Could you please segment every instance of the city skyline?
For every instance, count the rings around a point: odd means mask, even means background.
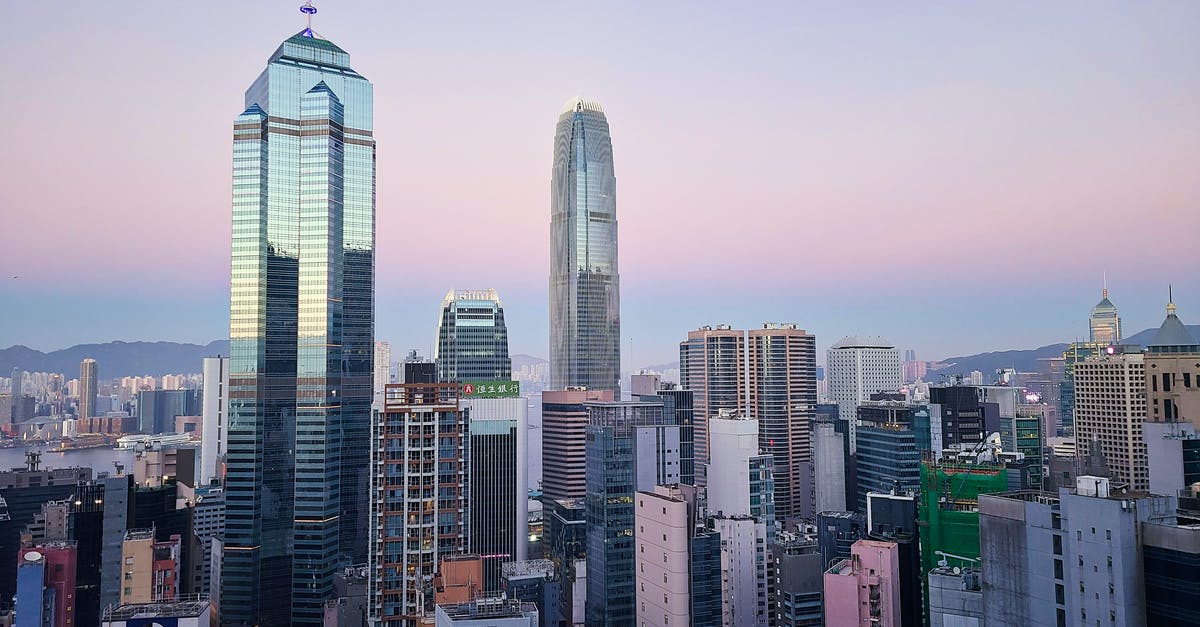
[[[1200,228],[1199,191],[1188,171],[1200,153],[1194,110],[1200,97],[1200,46],[1187,27],[1200,9],[1187,3],[1092,8],[1085,14],[1063,7],[1038,7],[1037,20],[1018,8],[968,7],[895,11],[878,6],[840,12],[769,5],[753,16],[620,5],[588,19],[597,35],[620,39],[619,50],[579,49],[557,56],[566,35],[545,27],[573,12],[478,6],[463,20],[452,7],[410,9],[366,3],[323,8],[313,28],[337,41],[353,41],[364,72],[380,85],[378,136],[398,139],[379,159],[379,337],[402,349],[430,347],[439,297],[454,286],[493,287],[504,294],[513,352],[546,357],[547,195],[552,116],[564,99],[581,93],[605,103],[622,165],[623,367],[671,361],[680,334],[708,323],[747,327],[765,319],[797,322],[825,343],[855,333],[885,335],[923,359],[1086,338],[1086,310],[1097,301],[1103,273],[1130,332],[1157,325],[1164,284],[1173,282],[1179,307],[1195,311],[1200,282],[1184,270],[1196,254],[1186,237]],[[13,77],[41,97],[4,103],[5,114],[24,121],[0,153],[6,165],[0,203],[20,209],[8,221],[25,234],[0,253],[6,273],[0,287],[0,343],[50,349],[114,339],[206,342],[223,336],[227,318],[228,242],[228,110],[262,53],[252,44],[278,40],[303,27],[293,5],[218,5],[199,14],[182,7],[83,6],[64,16],[50,7],[22,5],[10,11],[15,27],[0,49],[25,58]],[[481,253],[467,250],[419,277],[401,271],[430,251],[412,233],[449,228],[467,242],[504,236],[505,259],[480,275]],[[201,50],[184,44],[197,29],[229,33],[227,44]],[[1137,221],[1168,225],[1148,247],[1126,228]],[[52,127],[70,134],[72,151],[30,133]],[[145,81],[180,63],[195,81]],[[141,148],[160,135],[185,148],[162,155]],[[60,55],[87,47],[104,54],[72,55],[69,74],[56,67]],[[927,295],[949,290],[962,296],[931,309]],[[745,228],[711,229],[730,214],[746,220]],[[79,301],[112,315],[80,318]],[[398,44],[387,28],[403,28],[408,39]],[[179,112],[195,121],[184,130],[174,123]],[[102,127],[89,123],[97,115],[119,121]],[[47,241],[66,251],[45,255]]]

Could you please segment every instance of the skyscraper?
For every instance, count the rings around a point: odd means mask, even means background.
[[[1090,342],[1103,345],[1114,345],[1121,343],[1121,327],[1117,307],[1108,299],[1108,291],[1106,283],[1102,293],[1102,299],[1092,308],[1089,320]]]
[[[460,382],[473,381],[505,381],[511,379],[512,373],[503,308],[495,289],[481,290],[450,290],[443,301],[433,358],[437,365],[439,380]]]
[[[708,422],[723,410],[738,412],[745,411],[746,389],[745,348],[745,333],[741,330],[734,330],[728,325],[717,325],[716,327],[708,326],[689,332],[686,340],[680,343],[680,388],[693,391],[695,426],[694,434],[697,483],[704,484],[705,466],[710,458],[709,449]]]
[[[97,377],[97,365],[95,359],[87,358],[81,361],[79,396],[79,418],[86,418],[94,416],[96,408],[98,386]],[[17,398],[14,397],[14,404]]]
[[[1075,428],[1076,442],[1081,458],[1101,451],[1115,481],[1137,491],[1149,490],[1149,474],[1146,443],[1143,436],[1143,424],[1146,419],[1147,399],[1144,354],[1125,347],[1110,347],[1103,352],[1075,365]]]
[[[850,452],[856,451],[856,432],[855,428],[856,408],[858,404],[869,399],[872,393],[898,390],[902,384],[903,376],[899,350],[890,342],[880,337],[846,336],[827,350],[827,372],[830,399],[839,405],[839,417],[850,422]]]
[[[467,417],[470,435],[469,464],[469,502],[470,520],[469,551],[480,556],[482,562],[484,591],[500,590],[501,564],[508,562],[526,560],[529,533],[527,460],[528,454],[528,402],[514,390],[510,398],[461,398],[460,409]]]
[[[373,348],[375,157],[371,83],[352,69],[347,52],[308,27],[283,42],[245,93],[245,110],[234,122],[230,391],[226,533],[220,611],[229,624],[321,624],[323,602],[334,595],[334,573],[340,564],[365,562]],[[308,3],[301,9],[310,15],[316,11]]]
[[[374,345],[373,368],[373,394],[375,402],[383,402],[385,386],[392,382],[390,377],[392,359],[391,354],[391,346],[389,342],[377,341]]]
[[[218,459],[226,455],[228,442],[229,378],[229,359],[225,357],[211,357],[203,359],[203,386],[201,407],[202,417],[202,428],[200,466],[198,477],[201,485],[207,485],[220,476],[218,469]]]
[[[598,103],[578,97],[569,100],[560,114],[556,130],[552,176],[550,290],[550,372],[552,389],[581,386],[590,389],[619,391],[620,370],[620,314],[614,167],[609,125],[603,110]]]
[[[811,436],[817,400],[816,377],[815,337],[794,324],[767,323],[748,332],[749,360],[747,408],[749,417],[757,419],[759,424],[759,445],[762,451],[772,455],[774,460],[776,516],[781,519],[794,519],[802,516],[801,504],[810,488],[800,477],[801,465],[812,461]]]
[[[1173,299],[1169,299],[1166,317],[1147,349],[1144,360],[1147,382],[1147,419],[1142,427],[1148,455],[1150,491],[1157,494],[1173,494],[1200,481],[1200,373],[1194,364],[1200,363],[1200,344],[1178,318]]]

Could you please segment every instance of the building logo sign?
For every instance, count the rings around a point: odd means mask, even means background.
[[[462,384],[461,393],[462,398],[511,398],[520,396],[519,382],[515,381],[469,381]]]

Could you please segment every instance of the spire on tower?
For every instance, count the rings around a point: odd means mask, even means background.
[[[1108,298],[1108,291],[1107,286],[1106,271],[1102,273],[1103,289],[1102,294],[1104,298]]]
[[[1173,302],[1173,294],[1172,287],[1169,283],[1168,289],[1169,295],[1167,309],[1167,315],[1172,316],[1176,315],[1177,308]]]
[[[300,7],[300,11],[306,15],[307,22],[305,31],[303,32],[304,36],[310,37],[314,36],[311,26],[312,16],[317,13],[317,9],[312,4],[312,0],[306,0],[305,4]]]

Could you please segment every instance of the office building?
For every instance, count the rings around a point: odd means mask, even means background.
[[[393,382],[391,377],[392,363],[392,353],[390,343],[385,341],[376,341],[374,347],[372,373],[373,402],[383,402],[385,386]]]
[[[663,402],[666,422],[680,426],[680,445],[681,457],[680,484],[696,485],[695,439],[696,425],[694,406],[694,394],[691,390],[678,389],[674,383],[659,384],[659,389],[651,395],[635,395],[632,399],[648,402]]]
[[[901,627],[899,558],[896,545],[890,542],[871,540],[858,540],[851,547],[851,556],[836,563],[825,572],[824,581],[825,624],[829,627],[857,627],[864,624],[882,627]]]
[[[1142,544],[1146,625],[1176,625],[1194,627],[1200,626],[1200,615],[1195,611],[1200,605],[1200,545],[1200,527],[1195,524],[1142,524]]]
[[[585,404],[589,414],[586,438],[587,529],[586,554],[587,579],[586,620],[588,624],[625,624],[635,619],[634,571],[635,567],[634,527],[634,493],[638,490],[652,490],[655,485],[678,484],[680,464],[679,426],[666,424],[663,404],[644,402],[594,402]]]
[[[556,129],[552,178],[550,286],[550,389],[574,387],[612,391],[619,400],[620,351],[621,340],[615,178],[609,125],[602,107],[594,101],[573,97],[560,112]]]
[[[176,418],[180,416],[193,416],[201,414],[201,395],[194,390],[145,390],[138,393],[137,400],[138,426],[140,432],[149,434],[175,433]]]
[[[586,430],[588,422],[588,412],[584,404],[588,402],[612,402],[614,398],[612,391],[590,390],[563,390],[542,392],[542,443],[543,472],[542,491],[547,499],[583,499],[586,494]]]
[[[768,566],[766,525],[756,517],[739,515],[715,515],[708,518],[708,528],[720,537],[721,550],[722,614],[722,627],[766,627],[769,619],[768,608]]]
[[[892,401],[868,401],[858,406],[858,447],[856,454],[857,490],[856,511],[866,514],[867,494],[871,492],[917,492],[920,487],[920,470],[922,451],[917,441],[923,438],[918,431],[922,421],[928,426],[929,412],[928,406]]]
[[[929,387],[930,426],[930,449],[935,459],[940,459],[947,449],[970,449],[981,445],[989,435],[1000,431],[999,403],[983,401],[985,392],[981,386],[963,385]]]
[[[1143,354],[1128,347],[1110,347],[1102,353],[1075,365],[1075,435],[1080,454],[1086,456],[1096,449],[1102,453],[1113,479],[1138,491],[1149,490],[1149,476],[1146,446],[1141,429],[1146,418],[1146,378]]]
[[[470,468],[469,487],[470,521],[468,551],[478,555],[483,561],[483,591],[492,592],[500,589],[501,565],[506,562],[526,560],[529,531],[527,459],[528,455],[528,408],[526,400],[514,393],[510,398],[464,398],[460,400],[460,409],[468,417],[470,436]]]
[[[693,392],[694,413],[696,418],[695,449],[697,481],[703,484],[705,466],[710,458],[709,452],[708,421],[722,411],[746,412],[745,331],[733,329],[727,325],[717,325],[716,327],[708,326],[689,332],[686,340],[680,344],[680,388]]]
[[[539,623],[539,614],[534,604],[497,597],[489,597],[470,601],[465,603],[448,605],[437,604],[434,625],[438,627],[536,627]]]
[[[384,407],[375,414],[372,459],[371,519],[376,530],[371,547],[369,602],[369,617],[373,624],[415,627],[425,618],[427,605],[433,601],[433,579],[444,557],[464,553],[467,549],[470,518],[469,483],[470,476],[469,451],[471,423],[459,406],[459,384],[452,383],[389,384]]]
[[[915,493],[903,494],[890,492],[886,493],[868,493],[866,501],[866,530],[868,539],[890,542],[896,544],[899,574],[900,620],[902,625],[916,624],[922,620],[923,612],[921,577],[921,563],[919,546],[918,499]]]
[[[556,565],[556,574],[561,583],[559,594],[559,601],[550,614],[547,622],[552,625],[564,623],[575,625],[586,622],[587,572],[586,560],[588,519],[587,514],[587,505],[584,499],[555,499],[543,498],[546,552],[547,557]]]
[[[87,358],[81,361],[79,385],[79,406],[78,417],[87,418],[97,415],[96,410],[98,387],[98,370],[96,360]]]
[[[857,415],[857,405],[869,399],[872,393],[898,390],[903,384],[902,370],[899,350],[890,342],[880,337],[858,336],[846,336],[827,350],[827,372],[829,398],[838,405],[840,417],[851,422],[850,437],[850,451],[855,452],[857,443],[854,421]]]
[[[631,374],[630,383],[631,397],[636,398],[640,396],[656,394],[660,388],[661,376],[656,374],[639,373],[641,374]]]
[[[220,611],[230,625],[280,624],[317,625],[323,621],[323,604],[334,595],[334,577],[340,565],[366,562],[373,359],[375,160],[371,84],[351,67],[348,52],[313,31],[310,26],[283,41],[245,93],[245,109],[233,124],[233,217],[229,371],[230,397],[226,489],[228,511]],[[310,19],[315,8],[303,6]]]
[[[770,569],[772,578],[769,624],[779,627],[814,627],[823,625],[823,576],[825,569],[815,536],[810,534],[803,535],[780,531],[768,549],[773,568]]]
[[[827,511],[818,513],[815,519],[816,523],[818,548],[821,554],[823,566],[827,567],[836,561],[849,558],[851,554],[850,549],[854,542],[867,537],[866,521],[864,516],[855,512],[843,511]]]
[[[985,623],[984,596],[982,589],[981,574],[978,568],[964,568],[957,566],[939,566],[928,573],[928,611],[930,627],[983,627]]]
[[[812,486],[811,505],[805,513],[810,517],[822,511],[845,511],[848,505],[847,491],[856,492],[852,463],[856,466],[854,458],[849,455],[848,434],[848,421],[842,421],[827,415],[820,415],[814,423],[813,432],[813,461],[811,465]],[[836,414],[836,405],[832,408]]]
[[[776,493],[772,455],[760,453],[759,421],[727,411],[723,411],[711,419],[709,430],[713,455],[710,467],[713,472],[707,490],[709,514],[731,516],[751,516],[763,522],[769,533],[773,534],[776,520],[774,497]]]
[[[805,513],[801,504],[806,501],[811,488],[809,482],[801,480],[801,466],[812,462],[811,436],[817,400],[816,377],[815,336],[804,331],[794,324],[767,323],[748,332],[747,416],[758,420],[760,450],[773,456],[774,462],[776,516],[782,520],[798,519]]]
[[[1089,320],[1089,335],[1091,343],[1103,346],[1116,345],[1121,344],[1121,323],[1116,306],[1109,299],[1106,284],[1102,292],[1102,299],[1092,308]]]
[[[1146,375],[1147,417],[1142,429],[1147,452],[1150,491],[1157,494],[1175,494],[1200,481],[1200,366],[1200,344],[1181,322],[1172,299],[1168,303],[1167,315],[1143,357]]]
[[[1057,494],[1042,492],[1013,492],[979,496],[979,520],[984,598],[990,619],[1003,624],[1053,625],[1060,624],[1092,624],[1095,620],[1114,625],[1146,625],[1146,597],[1143,576],[1143,534],[1153,525],[1175,525],[1176,498],[1169,496],[1150,496],[1143,493],[1114,491],[1107,478],[1080,476],[1075,488],[1061,488]]]
[[[494,289],[481,290],[450,290],[443,301],[433,358],[437,365],[439,380],[448,382],[507,381],[513,377],[502,304]]]
[[[226,504],[223,488],[213,486],[197,487],[195,494],[195,503],[193,507],[193,531],[201,547],[202,556],[198,566],[201,571],[198,593],[212,596],[217,589],[212,588],[214,580],[219,581],[219,573],[214,573],[211,565],[214,559],[214,553],[219,550],[219,543],[224,536]]]
[[[223,472],[219,472],[219,462],[225,458],[228,442],[229,376],[229,358],[212,357],[203,359],[203,385],[201,405],[202,424],[201,429],[201,445],[198,478],[199,485],[207,485],[223,478]]]
[[[562,588],[562,581],[556,574],[556,567],[554,562],[548,559],[536,559],[525,561],[508,562],[502,565],[502,588],[508,598],[534,604],[538,611],[538,627],[559,625],[558,614]]]
[[[1108,346],[1091,342],[1072,342],[1064,351],[1062,359],[1062,380],[1059,386],[1059,411],[1061,426],[1060,435],[1074,436],[1075,394],[1075,368],[1076,364],[1102,353]]]
[[[169,602],[123,605],[106,608],[100,627],[141,627],[145,625],[170,625],[174,627],[209,627],[217,624],[212,602],[204,597],[190,597],[179,601]]]

